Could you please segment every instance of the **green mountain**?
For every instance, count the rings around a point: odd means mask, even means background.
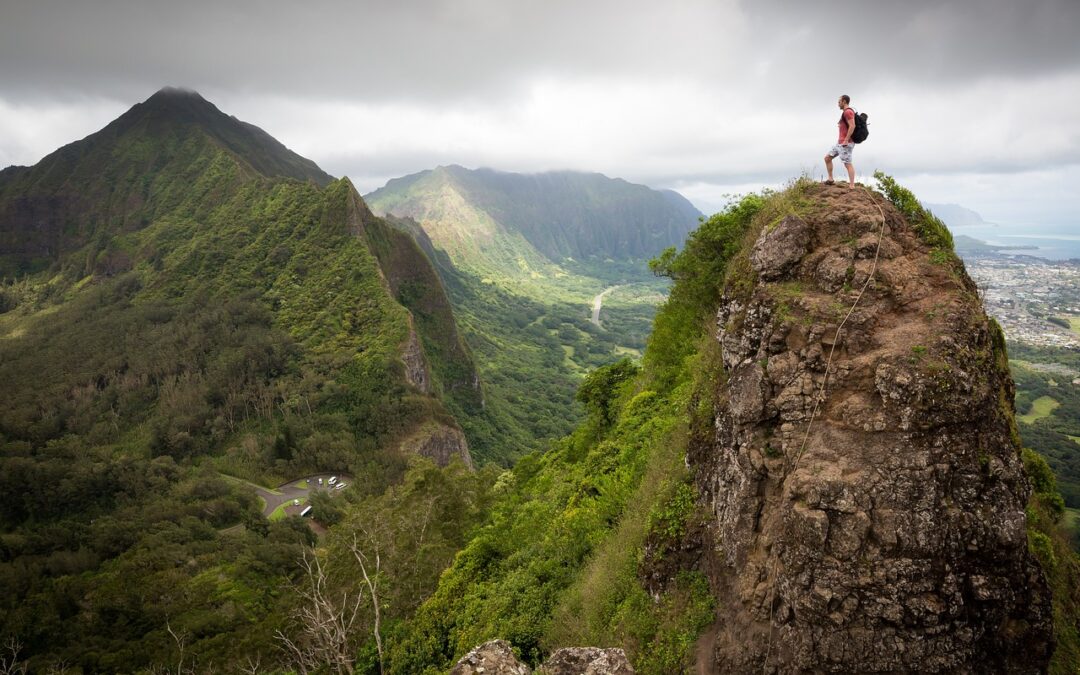
[[[87,244],[89,239],[142,228],[186,196],[184,180],[194,180],[206,166],[189,165],[183,168],[170,166],[179,157],[209,159],[202,151],[208,145],[225,152],[249,172],[269,177],[288,177],[325,186],[333,179],[310,161],[295,154],[259,128],[226,115],[196,93],[167,87],[139,104],[95,134],[54,151],[33,167],[9,167],[0,172],[0,277],[36,270]]]
[[[668,247],[680,244],[700,215],[682,196],[594,174],[566,172],[526,175],[448,166],[396,179],[365,197],[372,208],[419,241],[438,268],[468,342],[475,349],[487,396],[484,416],[461,420],[478,448],[505,463],[568,433],[583,414],[573,397],[579,379],[591,369],[627,356],[640,356],[656,308],[669,284],[650,273],[646,261]]]
[[[0,176],[0,240],[4,254],[0,303],[0,479],[6,495],[0,506],[0,635],[16,636],[29,654],[66,660],[88,672],[130,671],[165,661],[174,646],[166,626],[181,627],[210,654],[224,654],[229,640],[269,613],[312,535],[300,522],[265,523],[254,495],[241,479],[270,486],[318,471],[350,473],[356,495],[377,494],[400,479],[415,456],[472,461],[455,412],[464,416],[484,407],[478,374],[435,270],[413,238],[373,215],[348,180],[334,180],[257,128],[225,115],[195,93],[164,89],[99,132],[52,154],[33,167],[7,168]]]
[[[497,280],[519,278],[558,278],[567,274],[562,264],[568,260],[602,263],[606,260],[650,259],[669,246],[679,246],[702,215],[686,200],[674,192],[656,190],[597,174],[554,172],[531,175],[500,172],[488,169],[470,170],[454,165],[430,170],[389,181],[387,185],[364,197],[376,213],[411,218],[419,222],[437,247],[446,251],[457,266]]]

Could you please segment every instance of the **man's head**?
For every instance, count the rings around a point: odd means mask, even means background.
[[[850,97],[845,94],[839,97],[838,102],[838,108],[844,109],[848,107],[850,103]]]

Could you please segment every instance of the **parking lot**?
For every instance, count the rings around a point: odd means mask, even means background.
[[[323,473],[313,475],[288,482],[272,490],[255,486],[256,492],[265,502],[263,513],[268,519],[275,520],[293,515],[301,515],[307,506],[310,495],[315,491],[334,491],[346,489],[353,477],[342,474]]]

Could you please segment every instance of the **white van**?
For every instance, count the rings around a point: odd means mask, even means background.
[[[328,485],[333,486],[337,481],[338,480],[336,476],[333,476],[327,481]]]

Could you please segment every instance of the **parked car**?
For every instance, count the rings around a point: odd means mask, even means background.
[[[300,504],[300,500],[298,499],[294,499],[293,501],[293,505],[295,506],[299,506]]]
[[[337,481],[338,480],[336,476],[332,476],[328,481],[328,485],[333,486]]]

